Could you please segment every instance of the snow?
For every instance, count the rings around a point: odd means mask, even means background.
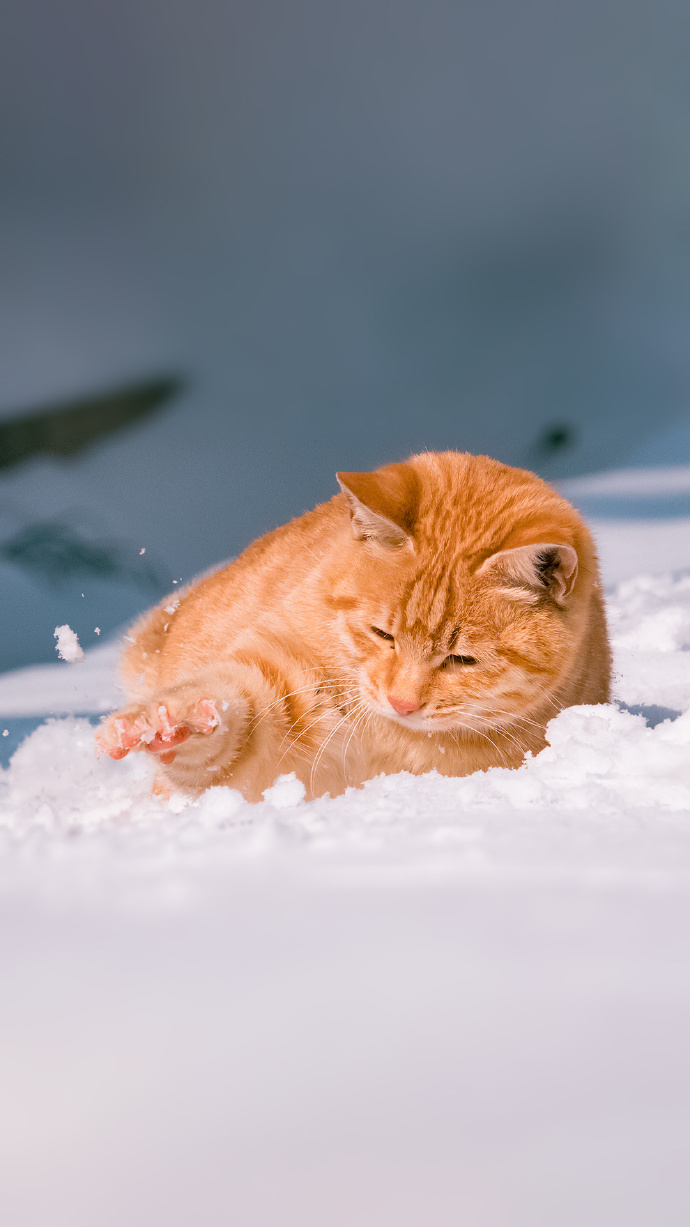
[[[153,798],[147,758],[97,759],[93,751],[93,717],[117,701],[115,641],[89,649],[78,671],[51,664],[0,676],[0,721],[56,713],[27,736],[0,777],[0,941],[3,988],[0,1034],[0,1200],[8,1223],[182,1227],[190,1222],[385,1227],[458,1227],[685,1226],[690,1217],[687,1159],[690,1131],[690,577],[686,535],[673,521],[660,519],[645,534],[629,522],[630,554],[619,557],[619,525],[596,521],[614,649],[615,704],[568,709],[549,724],[547,749],[516,771],[496,770],[466,778],[383,776],[341,797],[307,803],[295,777],[283,777],[253,806],[232,790],[212,788],[199,800]]]
[[[596,495],[613,496],[617,495],[656,496],[663,494],[669,495],[690,493],[690,465],[649,466],[642,468],[623,469],[585,475],[559,482],[559,488],[565,496],[575,501],[579,496]]]
[[[61,659],[69,663],[77,663],[84,660],[84,654],[83,650],[79,644],[78,637],[68,624],[65,624],[55,628],[54,637],[57,639],[56,650]]]
[[[65,670],[64,665],[38,665],[0,675],[0,712],[2,716],[37,716],[55,713],[65,714],[70,713],[105,712],[117,705],[121,698],[116,681],[116,667],[121,648],[117,640],[88,650],[78,670]]]

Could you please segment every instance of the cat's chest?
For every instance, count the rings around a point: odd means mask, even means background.
[[[492,738],[480,735],[473,737],[459,732],[441,734],[409,733],[392,722],[380,718],[368,723],[356,745],[351,745],[346,755],[351,783],[364,781],[380,774],[390,774],[406,771],[416,775],[434,771],[447,776],[462,776],[494,767],[517,767],[522,760],[524,749],[514,737],[506,741],[495,734]]]
[[[392,722],[379,717],[371,719],[355,734],[344,738],[344,753],[339,757],[351,783],[356,778],[359,783],[380,774],[391,774],[403,771],[420,774],[435,770],[443,774],[465,774],[465,755],[462,747],[446,736],[409,733]]]

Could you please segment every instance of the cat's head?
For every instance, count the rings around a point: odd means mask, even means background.
[[[484,457],[453,453],[426,453],[370,473],[340,473],[344,547],[334,573],[330,601],[334,612],[340,666],[356,683],[358,696],[367,708],[408,728],[426,732],[506,726],[545,705],[577,653],[598,568],[591,537],[574,509],[539,478]]]

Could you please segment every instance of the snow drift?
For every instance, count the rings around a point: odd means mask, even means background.
[[[106,1227],[187,1227],[188,1222],[386,1227],[458,1227],[685,1226],[690,1217],[686,1159],[690,1137],[690,979],[690,571],[624,578],[609,596],[617,700],[609,706],[567,709],[549,724],[549,747],[515,771],[496,769],[469,778],[383,776],[341,797],[305,803],[300,783],[283,777],[253,806],[229,789],[210,789],[200,800],[152,798],[147,757],[95,759],[92,721],[116,699],[114,644],[87,651],[84,662],[23,670],[0,679],[2,725],[16,714],[79,713],[41,721],[0,776],[0,962],[3,980],[0,1042],[0,1199],[7,1222]],[[674,535],[662,521],[656,528],[657,555],[673,562]],[[684,564],[685,536],[678,530],[675,558]]]

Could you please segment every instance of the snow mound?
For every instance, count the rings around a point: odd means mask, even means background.
[[[548,724],[548,747],[517,770],[497,768],[460,779],[437,776],[382,776],[338,798],[323,797],[307,804],[301,784],[293,777],[281,777],[257,806],[248,803],[235,791],[216,787],[197,800],[178,795],[168,802],[151,796],[152,761],[134,754],[121,763],[94,756],[93,726],[85,719],[52,719],[34,731],[19,748],[6,771],[0,774],[0,828],[13,842],[41,829],[45,834],[131,832],[152,827],[176,840],[183,829],[202,839],[215,830],[229,855],[289,848],[380,857],[407,848],[413,859],[443,847],[452,860],[453,846],[467,850],[468,832],[483,814],[525,812],[551,822],[556,814],[618,815],[636,813],[682,814],[690,809],[690,574],[679,573],[658,577],[643,576],[619,585],[608,601],[614,655],[616,699],[633,711],[610,705],[566,709]]]
[[[151,794],[153,763],[146,755],[131,755],[121,763],[95,757],[93,726],[84,718],[49,719],[23,742],[0,777],[0,841],[7,849],[40,846],[46,859],[70,860],[76,841],[99,847],[103,865],[119,861],[128,875],[147,846],[160,872],[169,854],[180,858],[187,879],[196,857],[207,867],[241,865],[248,857],[269,864],[288,855],[293,865],[327,864],[338,869],[364,864],[415,871],[430,866],[473,873],[536,865],[553,852],[555,832],[560,831],[559,873],[582,856],[582,831],[594,822],[602,838],[608,829],[631,833],[634,823],[684,823],[690,799],[690,574],[681,572],[660,577],[643,576],[620,584],[609,596],[608,607],[613,644],[616,704],[566,709],[548,724],[548,747],[517,770],[498,768],[457,780],[436,774],[381,776],[338,797],[305,802],[303,785],[294,777],[281,777],[256,805],[229,788],[211,788],[200,800],[178,795],[167,802]],[[16,674],[16,700],[35,673],[33,694],[37,696],[41,672],[52,683],[75,676],[61,665]],[[79,668],[87,674],[94,656],[101,688],[115,662],[114,649],[106,646]],[[678,868],[663,841],[652,849],[675,874]]]
[[[690,709],[690,570],[660,576],[644,575],[620,583],[608,598],[607,611],[614,658],[614,696],[628,705],[665,707],[677,713]]]
[[[609,622],[612,638],[617,647],[626,650],[660,652],[664,653],[690,650],[690,573],[676,575],[656,576],[645,575],[620,584],[608,606]]]
[[[639,810],[690,811],[690,712],[650,729],[642,716],[604,705],[566,709],[548,725],[548,748],[516,770],[496,768],[459,779],[430,774],[417,778],[406,773],[379,777],[338,797],[305,802],[303,785],[293,776],[281,777],[258,804],[249,804],[235,790],[215,787],[198,800],[177,795],[167,802],[151,795],[151,762],[134,754],[121,764],[94,755],[92,726],[84,719],[50,720],[36,730],[16,752],[0,784],[0,828],[20,839],[38,827],[54,833],[141,827],[150,823],[162,828],[224,829],[230,833],[229,844],[238,850],[290,846],[333,851],[341,847],[377,850],[402,842],[430,847],[464,840],[468,823],[485,811],[591,812],[602,816]]]

